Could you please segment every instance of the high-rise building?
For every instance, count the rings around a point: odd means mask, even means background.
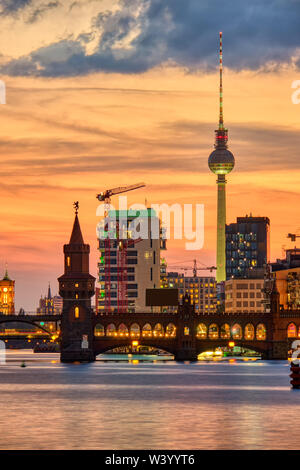
[[[161,274],[161,288],[178,288],[179,300],[181,302],[186,294],[188,294],[192,302],[195,306],[195,311],[198,313],[215,313],[217,308],[217,300],[216,279],[211,276],[207,277],[197,276],[186,276],[177,272],[170,272]]]
[[[210,170],[217,175],[217,186],[218,190],[217,205],[217,257],[216,264],[217,268],[216,277],[218,283],[226,280],[226,265],[225,242],[226,208],[226,175],[231,172],[234,167],[235,161],[233,154],[227,149],[228,131],[224,126],[223,117],[223,97],[222,74],[222,32],[220,32],[220,74],[219,97],[219,128],[215,131],[216,137],[215,150],[209,155],[208,163]]]
[[[252,270],[261,274],[256,277],[263,278],[264,273],[262,268],[269,262],[270,252],[270,222],[268,217],[255,217],[246,215],[245,217],[238,217],[236,223],[232,223],[226,226],[226,275],[227,279],[234,278],[247,278],[254,277],[251,272]]]
[[[118,237],[110,239],[109,249],[105,239],[99,239],[100,262],[98,264],[98,284],[96,288],[96,312],[108,310],[118,313],[126,311],[133,312],[144,312],[151,311],[151,307],[146,307],[146,289],[160,288],[160,250],[165,248],[165,240],[161,238],[162,232],[159,219],[153,209],[146,210],[109,211],[109,217],[115,220],[118,231],[122,230],[123,236],[127,231],[127,239],[125,237],[126,251],[123,255],[123,261],[121,251],[124,247]],[[133,240],[131,227],[136,223],[142,225],[145,230],[137,239]],[[125,295],[126,307],[124,310],[124,301],[119,295],[126,282]],[[110,296],[109,307],[106,299],[108,288]],[[121,229],[125,223],[126,227]],[[153,227],[155,234],[153,238]]]
[[[7,269],[6,268],[5,274],[2,280],[0,280],[0,313],[3,314],[10,315],[15,313],[14,297],[15,295],[15,281],[10,279]]]

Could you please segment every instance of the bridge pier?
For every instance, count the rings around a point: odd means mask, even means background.
[[[76,341],[78,342],[74,342],[70,346],[62,349],[61,352],[61,356],[60,358],[61,362],[65,363],[84,362],[91,362],[95,361],[95,357],[94,352],[92,349],[88,348],[82,348],[81,345],[81,341]]]
[[[197,353],[196,349],[192,348],[194,349],[181,349],[177,351],[174,355],[174,359],[179,362],[182,361],[197,361],[198,354]]]

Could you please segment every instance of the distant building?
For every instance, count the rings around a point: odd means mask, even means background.
[[[264,295],[262,291],[264,287],[264,279],[233,279],[225,281],[225,313],[264,313]]]
[[[271,263],[272,270],[273,272],[286,269],[299,267],[300,269],[300,248],[296,248],[290,249],[285,250],[286,255],[285,259],[277,259],[276,262]]]
[[[270,231],[270,222],[268,217],[255,217],[245,215],[247,217],[238,217],[237,222],[226,225],[226,278],[247,278],[251,277],[250,272],[251,270],[263,268],[265,264],[269,262],[270,252],[270,241],[269,237]]]
[[[276,279],[276,283],[280,296],[279,301],[282,309],[291,309],[293,310],[300,309],[300,249],[295,247],[295,248],[286,250],[286,255],[285,259],[277,259],[276,262],[271,263],[271,268],[273,275]]]
[[[280,270],[275,272],[274,275],[276,279],[276,285],[280,295],[279,301],[281,308],[285,309],[300,310],[300,267],[294,268]]]
[[[61,297],[57,295],[53,296],[52,297],[50,284],[49,283],[47,296],[41,296],[40,300],[39,301],[39,306],[37,309],[37,314],[60,314],[62,313],[63,301],[62,297]]]
[[[15,314],[15,307],[14,303],[15,291],[15,281],[9,278],[7,269],[6,268],[5,274],[2,280],[0,280],[0,313],[6,315]]]
[[[178,288],[179,298],[180,302],[187,293],[190,297],[191,301],[195,304],[195,311],[200,313],[212,313],[216,312],[217,304],[217,289],[216,280],[214,277],[186,276],[177,272],[167,272],[169,273],[161,272],[161,288]]]
[[[112,211],[108,212],[110,217],[115,217],[119,230],[127,231],[127,239],[132,240],[130,226],[138,217],[142,224],[144,223],[147,228],[147,232],[146,236],[143,235],[133,243],[127,246],[125,258],[120,266],[120,244],[118,240],[111,238],[108,250],[104,239],[99,238],[99,244],[100,258],[98,266],[98,284],[96,288],[96,310],[99,314],[107,309],[115,313],[126,310],[130,312],[144,312],[151,311],[151,307],[146,307],[146,289],[159,288],[160,284],[160,250],[165,248],[165,241],[162,237],[162,231],[159,219],[153,209],[146,210]],[[120,292],[123,288],[124,282],[119,276],[125,271],[126,287],[126,297],[125,302],[120,296]],[[157,227],[158,231],[158,238],[152,238],[152,234],[151,227]],[[107,294],[106,282],[110,287],[110,295],[109,306],[106,298]]]

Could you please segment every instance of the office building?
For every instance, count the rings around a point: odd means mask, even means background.
[[[270,222],[268,217],[255,217],[246,215],[245,217],[237,217],[237,221],[226,226],[226,275],[227,279],[234,278],[247,278],[252,277],[251,270],[260,271],[259,277],[263,277],[263,267],[269,262],[270,252]]]

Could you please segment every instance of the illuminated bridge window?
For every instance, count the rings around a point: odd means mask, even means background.
[[[215,339],[219,337],[219,328],[217,324],[212,324],[209,326],[208,335],[210,339]]]
[[[230,337],[230,328],[229,324],[224,324],[221,326],[221,330],[220,335],[222,339],[229,339]]]
[[[266,338],[266,328],[264,324],[258,324],[256,330],[256,336],[257,340],[265,340]]]
[[[287,330],[287,334],[288,338],[298,337],[297,336],[297,329],[295,324],[294,323],[290,323],[288,326]]]
[[[101,337],[105,335],[105,331],[104,326],[99,323],[97,325],[96,323],[94,334],[96,336]]]
[[[133,323],[130,328],[130,336],[136,338],[140,337],[140,328],[138,324],[137,323]]]
[[[250,324],[250,323],[245,326],[245,331],[244,338],[247,340],[254,340],[255,332],[255,330],[253,324]]]
[[[200,323],[197,327],[197,332],[196,334],[197,338],[204,339],[207,337],[207,327],[204,323]]]
[[[234,324],[232,328],[232,338],[235,339],[242,339],[242,327],[238,324]]]

